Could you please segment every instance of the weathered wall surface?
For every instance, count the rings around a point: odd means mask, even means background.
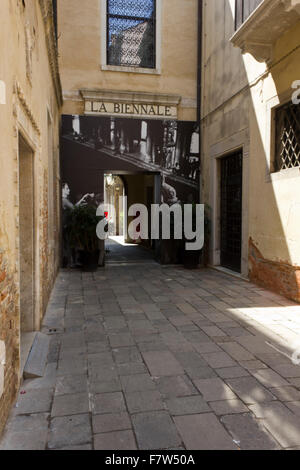
[[[213,208],[213,220],[211,260],[212,264],[218,264],[220,213],[218,159],[222,156],[243,147],[244,159],[242,273],[256,282],[288,297],[300,301],[299,269],[300,263],[300,226],[299,222],[300,196],[299,186],[300,178],[299,168],[272,173],[272,163],[274,156],[272,141],[274,136],[271,117],[271,108],[292,99],[292,81],[300,79],[300,52],[299,48],[300,22],[277,41],[271,65],[267,68],[266,64],[257,62],[250,54],[242,55],[241,51],[233,46],[230,39],[234,32],[234,12],[235,2],[231,0],[204,1],[202,129],[202,149],[203,155],[202,192],[205,202]]]
[[[293,91],[291,87],[293,82],[300,79],[300,51],[299,47],[300,27],[300,21],[294,28],[278,40],[274,53],[273,66],[268,74],[251,90],[252,98],[251,118],[252,139],[250,153],[254,157],[251,166],[250,183],[253,193],[250,202],[249,222],[250,226],[250,246],[254,245],[261,253],[254,256],[255,250],[250,253],[250,278],[263,285],[267,285],[275,291],[284,293],[288,297],[300,302],[300,225],[299,221],[300,209],[300,173],[299,168],[290,169],[271,174],[268,169],[272,163],[272,150],[271,146],[270,125],[271,116],[268,108],[291,99]]]
[[[4,255],[4,253],[1,249],[0,254],[0,341],[4,355],[1,355],[0,360],[0,434],[5,423],[10,407],[12,400],[16,395],[19,381],[18,373],[19,365],[19,345],[18,330],[19,320],[18,297],[18,290],[15,281],[12,269]]]
[[[161,69],[159,74],[137,73],[105,70],[101,70],[101,49],[106,36],[102,28],[102,12],[100,0],[71,1],[67,0],[58,1],[60,67],[65,101],[63,110],[64,114],[83,114],[83,102],[80,98],[79,90],[87,89],[146,92],[154,94],[173,94],[181,96],[178,120],[197,120],[197,60],[198,0],[162,0],[161,17]]]
[[[19,204],[19,159],[21,153],[19,143],[20,135],[31,150],[33,157],[33,172],[32,176],[34,196],[33,208],[34,218],[33,224],[34,242],[33,252],[34,260],[34,329],[38,330],[46,307],[50,290],[56,275],[59,263],[58,253],[59,231],[57,212],[53,230],[48,230],[48,207],[57,207],[60,195],[58,191],[59,175],[59,108],[61,104],[61,93],[57,66],[51,2],[47,0],[16,1],[2,0],[0,4],[0,81],[4,83],[5,93],[0,105],[0,134],[1,138],[0,155],[0,342],[4,343],[6,354],[4,369],[4,390],[0,391],[0,433],[19,385],[20,338],[22,334],[20,326],[20,237]],[[50,183],[47,175],[51,166],[51,187],[57,188],[51,192],[52,203],[50,205],[47,188]],[[49,126],[53,131],[49,138]],[[54,212],[51,208],[51,218],[54,218]]]

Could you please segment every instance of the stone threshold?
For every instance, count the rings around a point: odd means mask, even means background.
[[[236,272],[224,267],[220,266],[218,266],[208,265],[208,268],[224,273],[241,280],[248,282],[250,282],[250,280],[242,275],[242,274]]]
[[[24,369],[29,355],[37,332],[33,332],[23,333],[21,331],[20,346],[20,374],[21,380],[23,377]]]

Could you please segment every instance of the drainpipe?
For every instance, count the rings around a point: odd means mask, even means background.
[[[201,109],[202,75],[202,43],[203,21],[203,0],[198,0],[198,53],[197,84],[197,120],[199,127],[200,151],[200,163],[199,161],[200,166],[199,189],[199,199],[201,203],[201,200],[202,176],[201,169],[202,156],[201,151],[202,147],[201,124]]]

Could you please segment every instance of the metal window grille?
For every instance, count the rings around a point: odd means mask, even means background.
[[[300,167],[300,105],[296,105],[289,103],[277,109],[275,117],[276,123],[276,145],[275,168],[278,171],[285,169]]]
[[[155,50],[156,48],[156,0],[107,0],[107,64],[117,66],[139,67],[148,68],[155,68],[156,64]]]
[[[238,29],[247,19],[263,0],[236,0],[236,5],[235,24],[235,28]]]

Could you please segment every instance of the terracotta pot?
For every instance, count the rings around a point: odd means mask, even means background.
[[[89,252],[83,251],[82,254],[82,270],[86,272],[92,272],[97,270],[98,266],[99,258],[100,254],[100,250],[97,250],[93,252]]]

